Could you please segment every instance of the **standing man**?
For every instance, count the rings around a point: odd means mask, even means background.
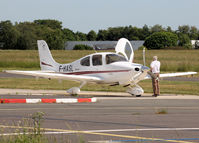
[[[159,79],[160,67],[161,64],[160,63],[158,60],[158,58],[159,57],[155,56],[154,55],[153,60],[150,65],[151,70],[152,74],[153,72],[152,79],[153,92],[154,94],[152,95],[156,97],[160,95],[159,83]]]

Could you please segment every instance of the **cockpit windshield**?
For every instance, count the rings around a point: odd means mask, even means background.
[[[109,64],[115,62],[123,61],[127,61],[126,58],[120,55],[114,54],[107,54],[106,57],[106,64]]]

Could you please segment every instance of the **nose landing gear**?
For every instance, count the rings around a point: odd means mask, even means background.
[[[126,92],[131,94],[132,95],[136,96],[137,97],[141,97],[139,96],[143,95],[144,91],[139,85],[135,84],[135,87],[133,87],[129,86],[127,90],[126,91]]]
[[[76,95],[80,93],[80,88],[81,88],[87,83],[84,81],[80,83],[82,84],[78,87],[73,87],[66,91],[68,93],[71,95]]]

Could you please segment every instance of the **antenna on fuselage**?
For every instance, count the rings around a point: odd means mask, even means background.
[[[94,50],[96,54],[97,52],[95,46],[97,45],[93,46],[93,50]]]
[[[145,48],[143,48],[143,65],[145,66],[146,65],[145,58]]]

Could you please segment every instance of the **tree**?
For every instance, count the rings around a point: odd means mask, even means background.
[[[41,25],[49,27],[53,29],[62,29],[62,22],[61,22],[57,20],[45,19],[41,20],[35,20],[34,23],[38,25]]]
[[[186,44],[190,44],[191,43],[190,40],[189,36],[186,34],[182,34],[181,32],[178,36],[179,40],[179,44],[177,45],[181,46],[185,46]]]
[[[62,30],[64,36],[64,40],[67,41],[75,41],[76,39],[75,34],[72,30],[65,28]]]
[[[48,43],[50,49],[54,49],[57,50],[62,49],[63,51],[64,47],[64,42],[65,42],[63,38],[64,37],[62,31],[59,29],[50,29],[52,30],[48,30],[44,31],[47,32],[42,36],[44,36],[43,39],[46,40],[47,44]]]
[[[87,35],[81,32],[76,32],[76,40],[79,41],[87,41]]]
[[[198,30],[195,26],[191,26],[190,31],[190,32],[189,36],[191,40],[197,40],[198,38]]]
[[[115,27],[113,28],[108,28],[107,39],[106,40],[116,41],[116,40],[120,39],[123,35],[121,31],[122,31],[122,27]]]
[[[177,45],[177,41],[178,39],[177,35],[169,32],[158,32],[154,33],[148,37],[146,39],[144,45],[145,47],[146,45],[147,49],[162,49],[166,47],[175,46]]]
[[[170,26],[168,26],[166,30],[168,31],[166,32],[173,32]]]
[[[129,26],[127,30],[125,30],[129,32],[128,33],[126,37],[124,37],[130,40],[137,40],[141,39],[138,37],[142,37],[140,36],[141,32],[140,29],[136,27]],[[121,38],[121,37],[120,36],[120,38]]]
[[[144,40],[145,40],[147,36],[148,37],[151,33],[150,30],[146,24],[145,24],[142,29],[141,31],[142,35],[143,36],[139,39]]]
[[[168,40],[169,43],[167,44],[171,44],[168,46],[177,46],[178,38],[179,37],[175,34],[170,32],[165,32],[168,37],[169,41]]]
[[[0,24],[0,43],[2,43],[3,47],[3,49],[15,49],[17,48],[16,45],[20,35],[19,31],[17,31],[17,30],[12,24],[10,21],[2,21]]]
[[[97,40],[99,41],[103,41],[107,40],[107,34],[108,34],[107,30],[99,30],[97,36]]]
[[[93,50],[93,48],[87,45],[80,44],[78,45],[74,45],[76,46],[72,49],[75,50]]]
[[[156,32],[160,32],[165,31],[162,27],[161,25],[158,24],[154,25],[151,29],[152,33]]]
[[[37,42],[38,38],[37,33],[40,33],[36,31],[38,30],[37,29],[35,24],[30,22],[22,22],[24,23],[20,23],[15,25],[16,29],[20,32],[20,36],[18,41],[17,44],[17,48],[20,49],[24,49],[22,50],[26,49],[30,50],[37,49]]]
[[[87,35],[87,40],[90,41],[95,41],[97,37],[97,35],[95,31],[91,30]]]
[[[17,47],[21,49],[37,49],[37,40],[41,40],[41,39],[45,40],[48,44],[50,49],[63,49],[64,47],[64,36],[62,30],[57,28],[58,29],[54,29],[46,25],[37,24],[32,22],[24,22],[22,23],[16,24],[16,27],[20,33],[20,37],[17,43]]]
[[[190,30],[190,26],[188,25],[182,25],[184,26],[179,26],[178,29],[179,32],[185,34],[189,34]]]

